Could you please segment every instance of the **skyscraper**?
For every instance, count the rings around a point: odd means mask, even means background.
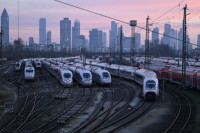
[[[9,17],[7,12],[5,8],[4,9],[2,13],[1,20],[1,26],[3,35],[2,36],[2,43],[3,45],[8,44],[9,44]]]
[[[51,44],[51,31],[48,31],[47,34],[47,44]]]
[[[112,21],[111,24],[111,29],[109,33],[109,47],[113,49],[114,52],[114,47],[115,49],[118,47],[115,47],[115,43],[116,45],[117,43],[117,23],[114,21]]]
[[[106,48],[107,46],[107,34],[108,33],[104,32],[102,34],[102,47]]]
[[[83,35],[78,35],[76,41],[78,48],[77,46],[76,50],[81,51],[82,48],[86,48],[85,43],[85,36]]]
[[[97,52],[98,51],[99,53],[102,47],[102,31],[97,29],[91,29],[93,30],[89,31],[89,45],[90,51]]]
[[[179,32],[178,33],[178,40],[179,38],[178,43],[178,50],[181,51],[182,51],[182,43],[184,43],[180,40],[183,40],[183,28],[180,28]]]
[[[70,18],[64,18],[64,19],[60,21],[60,44],[65,47],[66,47],[67,50],[71,50],[71,20],[68,19]]]
[[[177,30],[171,29],[170,32],[170,37],[172,38],[169,38],[170,42],[169,47],[174,50],[178,49],[177,48],[177,44],[178,46],[177,41],[178,40],[174,38],[177,38]]]
[[[33,37],[29,37],[29,46],[34,44],[34,40]]]
[[[141,34],[139,33],[135,33],[135,51],[138,52],[139,52],[140,47],[141,43]]]
[[[164,27],[164,35],[167,35],[165,36],[163,36],[161,40],[161,43],[166,45],[170,45],[170,38],[168,36],[170,36],[171,26],[170,24],[165,24]]]
[[[72,48],[74,49],[76,49],[80,46],[77,45],[77,41],[78,37],[80,34],[80,21],[76,19],[74,22],[74,26],[72,28]]]
[[[42,44],[46,44],[46,19],[44,18],[40,18],[39,23],[39,43]]]
[[[181,51],[182,51],[183,41],[183,28],[180,28],[180,31],[178,33],[178,40],[179,38],[178,45],[178,50]],[[191,49],[192,51],[192,45],[190,43],[190,39],[188,34],[186,34],[186,45],[187,51],[188,53]]]
[[[197,41],[197,48],[200,49],[200,34],[198,34]]]
[[[154,45],[158,45],[159,43],[159,33],[158,35],[159,31],[159,28],[157,27],[153,29],[152,36],[152,42]]]

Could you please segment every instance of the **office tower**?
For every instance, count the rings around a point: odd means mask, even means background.
[[[78,35],[76,41],[76,49],[77,51],[81,51],[81,49],[86,48],[85,43],[85,36],[83,35]]]
[[[44,18],[40,18],[39,23],[39,43],[42,44],[46,44],[46,19]]]
[[[159,28],[157,27],[153,29],[152,36],[152,44],[154,45],[158,45],[159,43]]]
[[[2,37],[2,43],[3,45],[8,44],[9,44],[9,17],[7,12],[5,8],[4,9],[2,13],[1,20]]]
[[[165,37],[164,35],[161,40],[161,44],[164,44],[169,46],[170,44],[170,38],[167,36],[170,36],[171,29],[171,25],[169,24],[165,24],[164,29],[164,33]]]
[[[200,49],[200,34],[198,34],[197,39],[197,48]]]
[[[34,40],[33,37],[29,37],[29,46],[34,44]]]
[[[109,47],[113,50],[111,51],[115,51],[117,47],[116,45],[117,43],[117,23],[114,21],[112,21],[111,24],[111,30],[109,32]]]
[[[47,34],[47,44],[51,44],[51,31],[48,31]]]
[[[135,52],[139,52],[140,47],[141,43],[141,34],[139,33],[135,33]]]
[[[89,45],[90,51],[96,52],[100,52],[102,48],[103,43],[102,42],[102,31],[97,29],[91,29],[93,30],[89,31]]]
[[[65,47],[67,51],[71,50],[71,20],[67,19],[69,18],[64,18],[64,19],[60,21],[60,44]]]
[[[78,49],[79,45],[78,47],[77,42],[78,37],[80,34],[80,21],[76,19],[74,22],[74,26],[72,28],[72,48],[74,49]]]
[[[177,38],[176,40],[177,36],[177,31],[173,29],[171,29],[170,32],[170,37],[172,37],[168,39],[170,40],[169,43],[170,41],[169,47],[174,50],[178,49],[177,48]]]
[[[105,48],[107,47],[107,33],[106,32],[102,32],[102,47]]]

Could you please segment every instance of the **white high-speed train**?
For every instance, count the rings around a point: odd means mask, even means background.
[[[110,85],[112,81],[111,82],[111,77],[110,72],[106,70],[99,67],[91,66],[91,68],[88,64],[86,67],[86,69],[92,72],[93,80],[98,83],[102,85]]]
[[[72,71],[74,76],[73,76],[75,79],[76,80],[83,86],[91,86],[92,84],[92,76],[91,72],[85,69],[78,67],[71,65],[73,66],[67,66],[69,69],[70,70]]]
[[[148,70],[144,69],[140,69],[136,67],[127,66],[114,64],[109,65],[106,63],[98,63],[94,62],[90,63],[87,62],[87,64],[89,64],[103,68],[108,70],[112,75],[120,77],[127,79],[132,80],[143,86],[142,92],[144,99],[148,99],[153,100],[157,99],[159,95],[159,83],[156,75],[155,72]]]
[[[15,65],[15,71],[20,71],[21,69],[22,64],[19,60],[19,62],[16,62]]]
[[[138,83],[143,86],[143,95],[144,99],[147,99],[152,100],[157,99],[157,98],[159,95],[159,84],[156,74],[152,71],[151,71],[144,69],[139,69],[135,71],[134,81]]]
[[[24,75],[24,79],[27,80],[34,80],[35,78],[35,70],[33,66],[32,65],[31,61],[27,61],[25,62]]]
[[[55,65],[50,63],[50,62],[43,60],[42,63],[43,63],[45,68],[53,75],[57,78],[64,87],[71,87],[73,84],[73,76],[72,72],[65,67],[64,67],[60,65]]]
[[[41,68],[42,66],[42,65],[41,61],[37,60],[34,60],[35,69],[36,68]]]

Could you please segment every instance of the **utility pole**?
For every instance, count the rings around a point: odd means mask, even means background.
[[[122,65],[123,59],[123,44],[122,43],[123,35],[122,31],[123,33],[122,29],[122,25],[121,27],[120,30],[121,28],[120,33],[120,61]]]
[[[150,57],[150,53],[149,40],[149,16],[147,16],[146,21],[146,34],[145,47],[145,68],[148,69],[149,69]]]
[[[187,14],[186,13],[187,9],[187,5],[185,5],[184,9],[183,7],[184,12],[183,19],[183,37],[182,52],[182,88],[185,88],[186,72],[186,60],[187,54],[186,41],[187,27],[186,18]]]
[[[135,50],[134,52],[135,46],[135,26],[137,26],[137,21],[135,20],[130,20],[131,32],[131,48],[130,55],[130,59],[133,65],[134,61],[134,60]]]

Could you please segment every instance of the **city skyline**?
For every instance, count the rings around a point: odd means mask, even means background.
[[[85,35],[86,38],[89,39],[89,31],[94,28],[98,28],[100,30],[107,33],[107,38],[109,38],[110,23],[112,20],[108,19],[89,13],[67,6],[54,1],[51,1],[47,3],[45,1],[39,2],[38,0],[29,2],[20,0],[19,6],[20,30],[20,36],[23,40],[28,42],[28,37],[32,36],[37,44],[39,42],[38,27],[37,25],[39,18],[43,17],[46,18],[47,27],[46,31],[51,30],[54,35],[52,38],[52,42],[56,42],[59,43],[60,37],[60,28],[59,21],[66,17],[70,19],[72,22],[76,19],[79,19],[81,23],[81,34]],[[118,1],[114,1],[112,0],[108,2],[104,0],[100,2],[96,2],[89,0],[83,2],[79,0],[75,1],[70,0],[63,2],[68,2],[72,4],[98,12],[127,22],[131,19],[136,19],[139,26],[145,26],[145,20],[148,14],[153,20],[177,4],[181,2],[180,7],[176,7],[173,11],[161,18],[160,20],[167,20],[165,21],[161,21],[158,23],[155,22],[153,26],[149,27],[152,29],[158,27],[161,33],[163,33],[165,23],[170,23],[173,28],[177,30],[181,28],[182,18],[183,14],[182,9],[186,2],[176,1],[168,0],[162,3],[157,0],[153,2],[144,1],[138,2],[133,2],[129,0],[125,3]],[[189,10],[188,13],[191,9],[192,13],[187,18],[191,18],[188,22],[188,33],[191,39],[191,43],[197,43],[197,36],[200,32],[198,29],[199,23],[198,13],[196,16],[195,13],[199,11],[197,10],[200,5],[197,0],[191,2],[187,0]],[[17,5],[17,1],[12,3],[8,1],[3,0],[0,8],[1,12],[5,7],[9,15],[10,21],[10,42],[13,42],[17,37],[17,11],[16,13]],[[118,26],[122,25],[124,29],[124,33],[126,36],[130,36],[130,27],[121,23],[117,22]],[[145,31],[141,29],[141,42],[144,42],[145,35]],[[175,16],[173,19],[165,19]],[[154,5],[158,5],[160,3],[159,7]],[[32,9],[33,10],[28,11],[28,9]],[[33,15],[27,15],[31,13]],[[136,13],[131,13],[135,11]],[[135,29],[138,31],[138,28]],[[110,5],[114,4],[114,6]],[[160,38],[163,36],[159,36]],[[46,7],[48,8],[41,8]]]

